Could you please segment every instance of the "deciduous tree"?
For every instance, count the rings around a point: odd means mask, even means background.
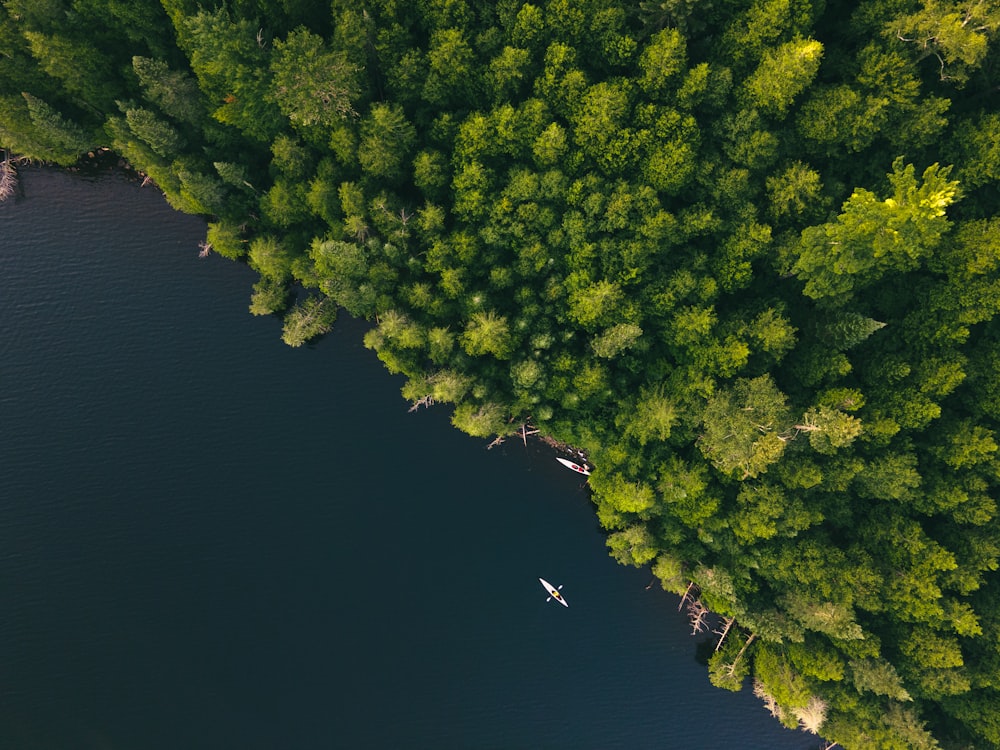
[[[897,159],[889,176],[893,194],[881,201],[868,190],[856,189],[835,221],[803,231],[795,273],[805,281],[805,294],[811,297],[842,299],[877,280],[890,271],[903,272],[917,268],[924,257],[935,249],[949,225],[945,210],[958,196],[958,183],[947,179],[951,169],[932,165],[924,171],[921,183],[916,179],[913,165],[903,166],[903,159]]]

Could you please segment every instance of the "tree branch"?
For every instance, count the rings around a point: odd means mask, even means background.
[[[681,599],[678,608],[679,612],[685,604],[692,589],[695,587],[695,582],[691,581],[687,589]]]

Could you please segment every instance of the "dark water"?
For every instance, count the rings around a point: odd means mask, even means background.
[[[407,414],[399,385],[360,344],[362,328],[349,320],[316,346],[293,350],[280,343],[278,322],[248,315],[249,270],[217,258],[197,259],[202,222],[173,213],[152,189],[138,189],[117,178],[90,181],[56,172],[26,170],[22,198],[0,205],[0,747],[4,750],[260,750],[340,748],[703,748],[803,750],[818,743],[775,724],[748,690],[736,695],[711,688],[674,597],[647,587],[649,572],[620,567],[607,556],[585,489],[546,452],[513,440],[493,451],[450,428],[445,410]],[[570,609],[547,603],[537,577],[563,584]]]

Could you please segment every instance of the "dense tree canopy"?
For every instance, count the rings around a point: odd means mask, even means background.
[[[19,156],[70,165],[86,150],[107,144],[154,181],[175,208],[209,216],[208,244],[258,271],[250,311],[284,316],[283,339],[293,347],[330,329],[340,307],[373,323],[364,340],[392,372],[405,374],[407,400],[451,404],[456,427],[489,440],[528,425],[589,455],[595,509],[615,560],[652,569],[665,588],[683,596],[698,626],[710,620],[720,635],[708,671],[718,686],[737,690],[747,682],[778,719],[849,748],[979,748],[1000,746],[1000,530],[996,498],[1000,485],[1000,121],[997,111],[999,0],[726,0],[711,3],[603,0],[322,0],[160,0],[0,0],[0,144]]]

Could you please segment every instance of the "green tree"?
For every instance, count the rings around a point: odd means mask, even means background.
[[[980,116],[962,121],[955,126],[955,146],[959,153],[958,165],[956,173],[961,185],[967,190],[1000,180],[1000,113],[984,113]]]
[[[317,238],[312,244],[309,255],[314,264],[316,274],[321,280],[319,285],[324,294],[353,315],[359,317],[369,316],[375,312],[376,300],[376,290],[373,284],[374,277],[367,248],[359,243],[334,240],[321,241]]]
[[[416,131],[413,125],[409,122],[400,106],[389,104],[375,104],[361,123],[358,157],[362,168],[369,176],[393,182],[398,181],[404,174],[404,167],[409,165],[416,140]]]
[[[270,63],[271,75],[271,93],[282,112],[296,128],[304,129],[319,128],[326,133],[339,122],[357,116],[354,104],[361,94],[360,69],[349,58],[346,51],[329,49],[322,38],[302,27],[292,32],[283,40],[275,40],[273,57]]]
[[[602,325],[610,322],[618,316],[625,299],[621,286],[608,280],[602,280],[573,292],[570,296],[568,314],[572,320],[587,330],[595,330]]]
[[[168,158],[175,156],[185,146],[185,141],[175,128],[163,120],[150,110],[141,108],[131,108],[124,111],[126,121],[129,127],[135,135],[145,141],[154,152],[161,157]]]
[[[82,127],[64,116],[54,108],[40,98],[24,93],[21,98],[7,97],[0,99],[3,105],[0,115],[0,133],[5,143],[27,157],[50,161],[66,166],[74,163],[85,152],[94,147],[96,138]]]
[[[702,433],[698,441],[700,449],[707,459],[723,473],[741,479],[753,478],[766,471],[768,466],[779,458],[784,451],[787,439],[781,435],[788,428],[789,413],[785,397],[768,374],[757,378],[738,380],[731,389],[720,390],[707,401],[702,417]]]
[[[208,222],[206,241],[211,247],[212,251],[232,260],[241,259],[247,253],[247,242],[240,227],[228,221]]]
[[[535,80],[533,92],[555,112],[563,117],[571,117],[580,105],[580,100],[587,88],[588,83],[586,74],[578,67],[578,56],[575,48],[562,42],[554,41],[545,52],[543,73]]]
[[[132,68],[140,83],[147,98],[169,117],[196,126],[201,124],[206,114],[204,100],[196,81],[184,72],[172,70],[165,61],[135,55],[132,59]]]
[[[250,18],[233,18],[224,7],[214,12],[202,11],[182,19],[178,35],[180,44],[189,57],[190,64],[216,120],[237,128],[253,141],[268,143],[281,130],[282,113],[272,99],[269,65],[271,52],[263,42],[257,42],[258,27]]]
[[[25,28],[51,32],[59,29],[59,21],[66,16],[68,8],[65,0],[5,0],[3,4],[5,13],[19,19]]]
[[[945,211],[958,195],[958,184],[947,179],[950,169],[932,165],[925,170],[919,184],[912,165],[904,167],[901,159],[896,159],[889,180],[893,190],[890,197],[880,201],[871,191],[856,189],[835,221],[802,231],[798,260],[793,270],[805,283],[805,295],[815,298],[843,298],[879,279],[889,271],[901,272],[915,269],[926,255],[935,249],[949,225]]]
[[[329,299],[317,297],[309,297],[302,302],[297,304],[285,314],[282,335],[282,341],[292,347],[299,347],[307,341],[330,331],[336,319],[337,308]]]
[[[532,151],[537,163],[541,167],[550,167],[555,166],[566,152],[569,145],[566,129],[557,123],[553,122],[542,131],[533,144]]]
[[[462,346],[469,355],[476,356],[488,354],[500,359],[507,359],[513,351],[514,341],[506,317],[502,316],[491,310],[474,313],[466,326],[461,338]]]
[[[782,707],[790,709],[803,708],[808,705],[811,695],[808,683],[798,672],[781,649],[762,642],[754,651],[754,669],[755,679],[759,680],[767,694]]]
[[[781,361],[787,353],[795,347],[797,331],[788,318],[778,310],[774,308],[768,308],[757,316],[748,324],[746,332],[756,345],[755,348],[769,355],[776,361]]]
[[[502,405],[495,403],[486,403],[479,405],[464,403],[455,408],[451,421],[455,427],[472,436],[485,438],[497,435],[504,435],[511,434],[513,430],[507,418],[506,410]]]
[[[607,329],[590,341],[592,349],[596,356],[607,359],[614,359],[627,350],[637,345],[643,333],[642,328],[632,323],[621,323]]]
[[[621,564],[641,567],[647,564],[657,556],[658,552],[655,539],[647,527],[640,525],[632,525],[623,530],[609,534],[607,542],[611,556]]]
[[[268,277],[262,277],[254,284],[249,307],[250,313],[257,316],[270,315],[283,312],[287,306],[290,294],[285,283]]]
[[[249,264],[262,276],[278,280],[285,280],[291,275],[292,261],[291,255],[276,237],[268,235],[261,235],[251,240],[249,248]]]
[[[744,84],[746,95],[750,102],[765,111],[780,116],[785,114],[795,100],[810,84],[818,71],[823,50],[822,44],[817,40],[797,38],[776,48],[767,50],[760,64]]]
[[[424,99],[432,105],[443,106],[467,101],[478,89],[480,77],[475,66],[475,55],[469,42],[459,29],[447,28],[434,31],[431,36],[430,45],[427,55],[429,69],[422,93]]]
[[[644,145],[645,155],[641,164],[642,176],[646,183],[660,192],[677,196],[694,175],[701,138],[695,119],[674,109],[664,107],[643,109],[640,113],[640,118],[651,127],[652,141]]]
[[[516,100],[519,94],[529,81],[531,55],[529,50],[518,47],[505,46],[499,55],[490,62],[486,75],[486,79],[493,98],[495,102],[500,102]]]
[[[228,185],[239,188],[254,190],[253,186],[249,181],[249,176],[246,168],[241,164],[233,162],[225,162],[217,161],[212,163],[219,177]]]
[[[808,508],[799,495],[790,495],[778,486],[762,484],[746,484],[740,488],[736,498],[737,510],[729,517],[729,524],[738,542],[747,546],[779,535],[793,536],[824,519],[817,510]]]
[[[983,425],[974,424],[969,421],[962,421],[951,425],[938,438],[938,443],[931,450],[940,460],[952,469],[959,470],[981,465],[992,465],[999,446],[996,442],[994,432]]]
[[[680,420],[680,411],[675,403],[666,392],[665,388],[662,384],[658,386],[642,388],[636,400],[620,412],[616,418],[616,424],[622,431],[623,436],[635,439],[641,446],[651,441],[663,441],[669,438],[672,430]]]
[[[307,197],[307,186],[295,180],[286,178],[279,178],[261,198],[260,205],[263,214],[272,225],[286,228],[308,219],[310,213]]]
[[[950,80],[961,86],[967,81],[972,71],[982,65],[987,56],[990,39],[1000,27],[1000,4],[986,0],[972,3],[962,3],[945,0],[922,0],[916,12],[899,16],[885,25],[885,35],[912,46],[919,58],[933,56],[939,64],[938,72],[942,80]]]
[[[606,504],[618,514],[641,514],[653,508],[656,502],[656,496],[653,488],[644,482],[638,481],[630,481],[625,477],[619,474],[602,474],[594,474],[590,480],[602,503]]]
[[[709,659],[708,670],[711,684],[717,687],[737,692],[742,689],[744,683],[751,670],[751,659],[747,656],[747,651],[756,637],[752,634],[741,638],[727,638],[722,645]]]
[[[639,83],[645,94],[654,100],[666,98],[667,94],[678,85],[681,74],[687,70],[687,53],[685,37],[675,28],[666,28],[654,33],[640,55],[639,64],[640,76]]]
[[[862,497],[886,500],[904,500],[920,485],[921,477],[917,469],[917,459],[912,453],[886,453],[869,462],[855,480],[857,490]]]
[[[104,114],[113,111],[117,82],[113,77],[114,66],[106,54],[88,41],[57,33],[53,34],[24,30],[24,35],[29,44],[32,54],[46,73],[61,82],[67,92],[95,113]]]
[[[543,11],[536,5],[529,3],[524,3],[516,14],[511,34],[513,41],[520,46],[537,49],[548,36]]]
[[[847,350],[863,342],[880,329],[884,328],[886,324],[868,317],[856,312],[848,311],[836,313],[828,317],[824,324],[820,327],[819,334],[824,343],[837,350]]]
[[[869,147],[877,137],[884,120],[882,115],[883,101],[865,95],[845,83],[815,88],[804,103],[798,116],[798,129],[807,140],[822,145],[828,153],[845,148],[850,152],[859,152]]]
[[[766,185],[769,201],[769,214],[776,220],[791,219],[808,216],[811,211],[822,205],[822,184],[819,173],[801,161],[790,164],[781,174],[769,175],[766,179]]]
[[[862,431],[862,421],[844,412],[821,405],[807,410],[800,423],[795,425],[795,429],[805,433],[812,448],[821,454],[833,454],[839,449],[849,445]]]
[[[880,695],[884,695],[898,701],[911,701],[912,697],[904,687],[901,679],[893,665],[886,660],[869,658],[861,660],[851,661],[850,668],[852,682],[859,692],[867,691]]]
[[[804,35],[811,24],[815,10],[813,4],[804,0],[756,0],[730,22],[721,37],[721,46],[725,54],[739,66],[744,67],[752,60],[761,59],[767,48],[798,35]]]
[[[610,174],[622,173],[634,161],[637,144],[634,133],[627,125],[632,110],[628,89],[620,82],[609,81],[595,84],[586,91],[573,114],[574,138],[584,153]]]

